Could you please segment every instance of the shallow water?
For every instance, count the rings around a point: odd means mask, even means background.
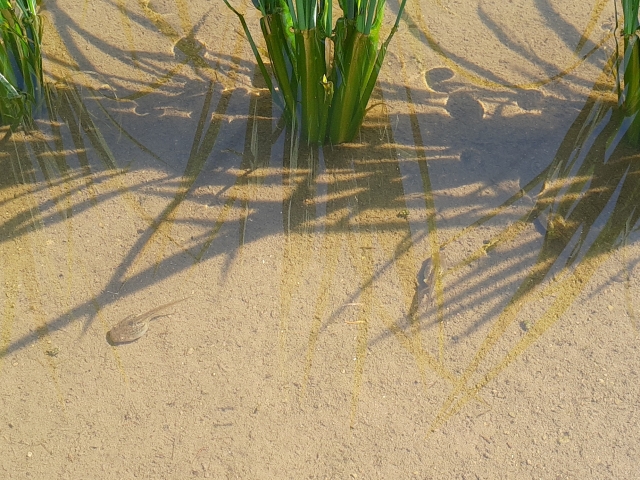
[[[52,104],[29,136],[19,132],[1,142],[0,305],[0,371],[4,388],[0,418],[1,467],[9,477],[32,476],[188,478],[376,478],[631,477],[637,455],[639,242],[637,149],[611,139],[618,118],[607,61],[613,51],[613,9],[606,1],[572,7],[560,2],[422,2],[408,5],[401,29],[394,38],[357,143],[310,149],[284,129],[236,19],[224,6],[207,2],[140,2],[135,4],[61,1],[47,4],[45,38]],[[147,335],[119,348],[107,344],[106,332],[123,318],[188,295],[192,298],[152,322]],[[247,1],[247,20],[257,34],[257,16]],[[421,281],[427,276],[434,282],[426,299]],[[426,276],[422,265],[429,257],[435,273]],[[509,20],[527,17],[527,29]]]

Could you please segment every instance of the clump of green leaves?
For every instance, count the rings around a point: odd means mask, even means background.
[[[374,87],[389,44],[398,27],[406,0],[401,0],[395,24],[384,43],[378,44],[386,0],[339,0],[342,15],[333,27],[331,0],[253,0],[253,4],[262,14],[261,25],[274,75],[284,102],[283,106],[294,125],[300,125],[309,143],[318,144],[328,140],[335,144],[350,141],[354,138],[364,118],[366,107]],[[265,79],[275,98],[276,94],[271,81],[242,15],[225,0],[224,1],[239,17]]]
[[[36,0],[0,0],[0,124],[16,126],[22,123],[30,125],[33,111],[39,104],[42,98],[42,90],[43,80],[41,46],[42,26],[37,11],[37,5]]]

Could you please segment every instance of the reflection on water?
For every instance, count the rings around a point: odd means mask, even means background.
[[[380,83],[358,144],[309,149],[283,123],[249,64],[239,59],[237,42],[232,53],[212,50],[189,34],[183,38],[154,14],[147,18],[174,42],[173,60],[136,57],[136,64],[154,79],[123,95],[108,87],[110,79],[87,72],[65,77],[51,86],[49,114],[32,133],[6,133],[1,144],[1,254],[4,297],[0,342],[0,362],[35,343],[47,347],[51,334],[81,322],[84,335],[97,318],[109,329],[99,312],[114,302],[116,293],[134,294],[180,274],[206,298],[208,286],[198,278],[228,280],[234,267],[249,282],[252,274],[243,267],[245,246],[255,243],[280,261],[268,287],[279,303],[273,340],[281,380],[300,384],[303,399],[311,387],[319,364],[334,361],[350,373],[350,423],[356,425],[369,359],[381,350],[396,349],[412,361],[425,391],[441,401],[436,411],[422,412],[436,430],[472,402],[483,403],[482,391],[557,322],[583,294],[604,263],[620,252],[626,313],[637,332],[638,324],[631,284],[636,255],[629,247],[637,236],[640,213],[640,155],[615,136],[622,120],[610,95],[612,80],[610,62],[562,140],[556,131],[566,129],[564,107],[537,90],[484,90],[470,87],[458,68],[431,68],[424,79],[429,90]],[[46,365],[55,380],[62,373],[50,354]],[[31,330],[18,327],[23,314],[35,322]],[[64,298],[53,317],[45,305]],[[95,260],[110,256],[108,269],[101,271]],[[347,350],[354,361],[334,360]],[[154,62],[168,61],[171,67],[163,72]],[[119,353],[111,352],[125,377]],[[427,36],[425,28],[410,31]],[[422,264],[429,258],[431,273]]]

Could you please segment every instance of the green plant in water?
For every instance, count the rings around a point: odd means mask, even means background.
[[[37,11],[37,0],[0,0],[0,124],[14,127],[22,123],[30,125],[34,109],[38,106],[42,98],[42,90],[43,80],[41,46],[42,26]]]
[[[640,116],[637,115],[640,110],[640,54],[638,13],[640,0],[622,0],[622,4],[624,17],[622,33],[623,39],[623,55],[617,57],[618,71],[618,98],[628,120],[626,135],[628,140],[635,145],[640,145]],[[620,78],[623,78],[623,88],[620,87]]]
[[[354,138],[364,118],[366,107],[376,82],[389,44],[397,28],[407,0],[401,0],[395,23],[385,41],[379,46],[379,37],[386,0],[339,0],[342,15],[333,27],[331,0],[253,0],[253,4],[262,13],[261,26],[273,72],[284,100],[283,107],[293,124],[299,124],[309,143],[323,143],[327,138],[334,144],[350,141]],[[264,63],[251,36],[243,16],[225,0],[225,4],[239,17],[265,80],[275,98],[275,92]]]

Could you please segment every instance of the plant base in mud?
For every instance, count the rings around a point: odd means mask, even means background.
[[[401,1],[396,20],[386,40],[379,46],[379,35],[386,0],[340,0],[342,15],[332,28],[332,5],[330,0],[253,0],[254,5],[262,12],[261,26],[274,76],[279,87],[279,96],[274,88],[263,61],[251,36],[243,16],[224,0],[240,19],[261,71],[274,97],[281,105],[293,125],[299,125],[309,144],[321,144],[327,141],[334,144],[352,141],[364,119],[368,102],[376,82],[389,44],[398,27],[406,0]]]

